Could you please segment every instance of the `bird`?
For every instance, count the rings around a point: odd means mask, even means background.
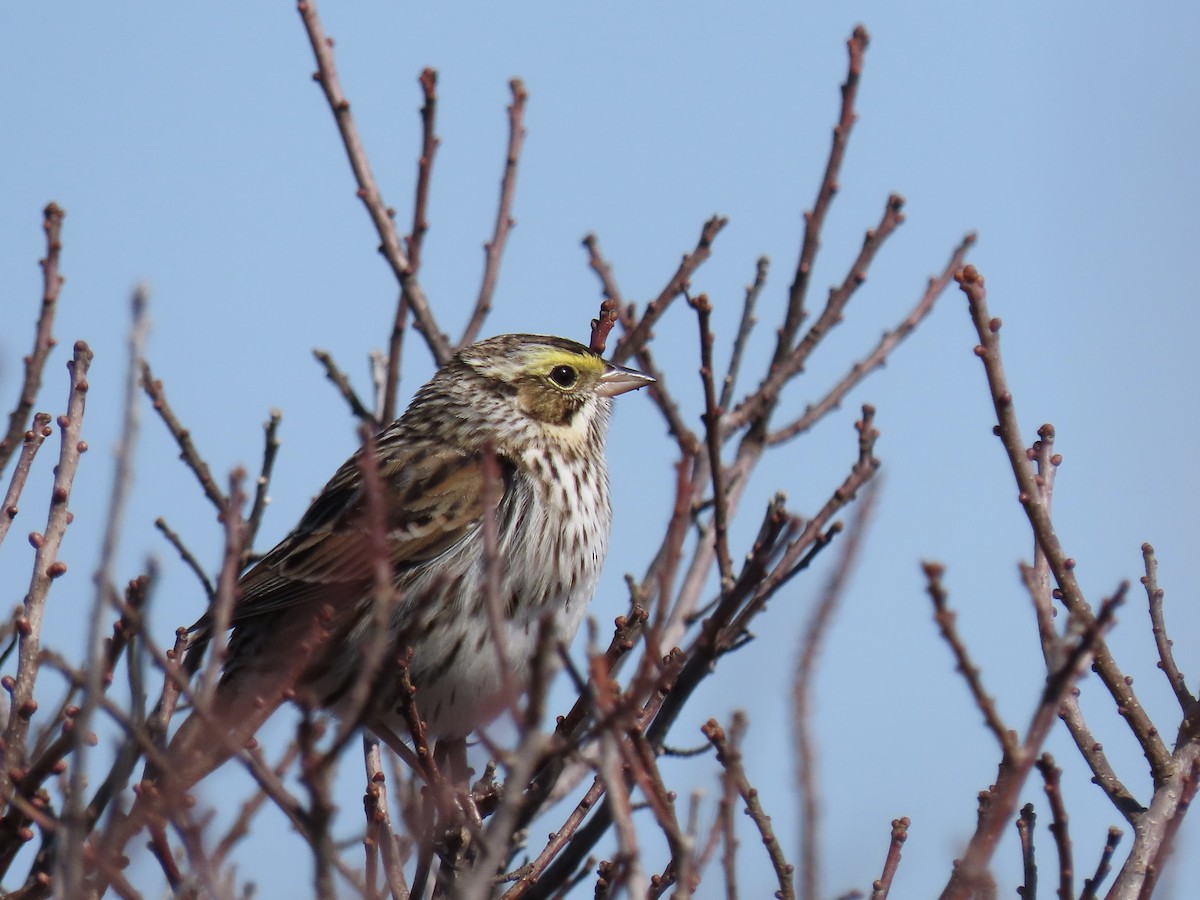
[[[410,731],[404,708],[411,695],[429,738],[460,739],[494,719],[528,687],[543,620],[552,623],[555,639],[569,644],[584,618],[606,555],[612,514],[604,449],[613,396],[650,385],[654,378],[605,360],[588,347],[562,337],[506,333],[463,347],[417,392],[406,411],[341,466],[309,506],[296,527],[240,577],[228,622],[231,627],[221,674],[203,712],[194,710],[168,744],[158,779],[177,797],[251,741],[260,726],[288,699],[344,715],[381,621],[386,629],[386,653],[365,698],[358,694],[360,723],[389,742]],[[193,660],[214,640],[217,618],[211,610],[193,626],[187,652]],[[382,618],[375,609],[379,557],[385,556],[391,583]],[[414,696],[400,689],[394,662],[405,651]],[[379,496],[372,501],[361,455],[372,452]],[[488,571],[485,532],[494,527],[495,572]]]

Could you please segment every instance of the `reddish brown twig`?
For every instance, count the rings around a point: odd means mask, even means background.
[[[24,433],[22,449],[0,508],[0,542],[1,544],[19,511],[18,501],[25,484],[35,456],[44,441],[52,432],[50,425],[51,416],[46,413],[35,413],[30,429]]]
[[[409,263],[414,272],[420,270],[423,242],[429,227],[427,214],[433,162],[441,140],[436,133],[437,86],[438,74],[433,68],[425,67],[418,78],[423,93],[423,104],[420,112],[422,123],[422,148],[418,163],[418,173],[413,206],[412,229],[405,242],[408,252]]]
[[[6,432],[0,440],[0,472],[4,469],[12,455],[20,444],[42,384],[42,376],[50,351],[56,344],[52,331],[57,304],[64,279],[59,270],[61,247],[61,230],[65,213],[56,203],[49,203],[43,211],[43,227],[46,237],[46,256],[39,262],[44,276],[41,306],[36,326],[32,352],[24,358],[25,373],[16,406],[10,414]]]
[[[272,409],[264,426],[264,448],[260,472],[255,483],[255,492],[250,514],[246,521],[246,553],[248,557],[252,551],[254,542],[269,502],[268,492],[274,465],[280,445],[277,435],[282,413],[277,409]]]
[[[1037,542],[1042,548],[1067,610],[1085,628],[1091,628],[1096,618],[1074,574],[1074,561],[1068,558],[1060,542],[1047,506],[1028,462],[1012,397],[1008,389],[999,345],[1000,319],[992,317],[987,306],[984,279],[973,266],[968,265],[954,276],[968,300],[970,314],[980,340],[975,351],[983,363],[999,424],[996,430],[1008,455],[1018,488],[1018,498],[1029,520]],[[1137,698],[1129,680],[1119,668],[1102,639],[1095,649],[1095,671],[1116,702],[1129,727],[1141,745],[1156,784],[1163,782],[1174,770],[1172,759],[1156,727]]]
[[[1021,849],[1024,876],[1022,885],[1017,889],[1018,895],[1026,900],[1036,900],[1038,873],[1036,862],[1034,834],[1037,818],[1032,803],[1027,803],[1022,808],[1016,823]]]
[[[722,410],[727,410],[731,404],[741,366],[746,344],[757,320],[755,313],[758,298],[765,284],[770,262],[765,255],[757,259],[755,277],[752,283],[746,288],[742,311],[738,329],[733,345],[729,366],[722,383],[722,390],[718,404]]]
[[[892,352],[929,314],[937,301],[952,281],[954,273],[961,267],[966,254],[975,242],[975,233],[968,233],[952,253],[949,262],[940,275],[930,278],[924,294],[903,320],[890,330],[885,332],[875,347],[863,358],[854,364],[846,375],[815,403],[807,405],[803,414],[792,422],[768,434],[766,442],[771,445],[789,440],[807,431],[832,410],[838,409],[848,393],[856,387],[869,375],[883,366]]]
[[[215,595],[215,588],[200,562],[195,556],[183,543],[178,533],[171,529],[163,518],[159,517],[155,521],[155,526],[178,552],[182,560],[193,572],[200,581],[204,589],[207,599],[210,603]]]
[[[1122,837],[1122,832],[1114,827],[1110,827],[1102,853],[1093,876],[1084,880],[1084,886],[1078,900],[1096,900],[1098,889],[1103,880],[1111,870],[1111,860]]]
[[[143,361],[141,369],[143,390],[151,401],[153,407],[166,426],[179,447],[181,459],[197,478],[206,496],[220,514],[227,506],[227,499],[216,483],[207,464],[194,445],[190,432],[180,423],[166,397],[162,382],[154,378],[148,362]]]
[[[999,743],[1006,764],[1011,760],[1017,748],[1018,737],[1002,720],[993,699],[984,688],[980,671],[971,660],[969,653],[957,630],[955,613],[948,608],[948,597],[942,581],[945,571],[945,566],[934,562],[924,562],[922,567],[927,583],[927,591],[934,605],[936,622],[942,637],[950,647],[956,662],[956,670],[966,682],[975,703],[983,715],[987,726]]]
[[[477,338],[483,323],[491,308],[503,254],[509,232],[515,224],[512,213],[519,159],[525,133],[524,115],[528,94],[520,79],[512,79],[510,84],[513,100],[507,108],[510,132],[496,218],[492,238],[484,244],[485,264],[481,287],[472,314],[459,342],[460,346],[472,343]]]
[[[1164,592],[1158,583],[1158,565],[1153,546],[1144,542],[1142,549],[1145,571],[1145,575],[1140,579],[1147,593],[1151,623],[1159,658],[1159,666],[1171,685],[1182,710],[1186,714],[1196,707],[1196,699],[1187,687],[1186,680],[1176,664],[1172,648],[1173,643],[1168,636],[1163,613]]]
[[[796,336],[806,316],[805,302],[814,263],[820,244],[821,230],[839,184],[839,175],[850,133],[857,118],[855,105],[865,54],[869,41],[869,35],[863,26],[857,25],[847,43],[849,59],[846,79],[841,88],[841,107],[837,123],[834,128],[831,148],[813,208],[805,213],[805,227],[801,250],[792,284],[789,290],[788,306],[783,326],[779,333],[774,362],[778,365],[791,353]]]
[[[107,517],[98,565],[93,577],[95,590],[88,630],[82,702],[73,723],[73,747],[74,765],[71,772],[70,789],[62,814],[59,890],[68,895],[83,894],[82,848],[89,826],[86,820],[87,752],[93,719],[99,698],[106,687],[105,676],[112,673],[105,664],[105,623],[114,607],[120,606],[113,573],[128,493],[132,480],[133,462],[139,427],[138,384],[149,322],[146,313],[148,295],[144,285],[134,290],[131,300],[131,322],[128,339],[128,364],[124,388],[122,424],[115,460]]]
[[[907,839],[909,827],[911,823],[909,817],[902,817],[892,821],[889,847],[881,877],[873,882],[871,900],[886,900],[899,865],[903,846]]]
[[[776,356],[758,389],[741,401],[724,421],[725,436],[729,437],[745,426],[758,422],[762,429],[776,405],[783,387],[802,370],[813,352],[829,331],[843,320],[845,309],[856,290],[866,279],[868,270],[878,250],[903,221],[903,198],[894,194],[888,198],[882,218],[876,228],[868,231],[859,254],[840,286],[833,288],[821,313],[796,345],[781,355],[782,342],[777,348]],[[786,323],[779,333],[781,343],[791,324]],[[806,250],[808,241],[806,228]]]
[[[688,288],[692,274],[709,258],[713,241],[727,223],[727,218],[714,216],[705,222],[695,248],[685,255],[667,284],[656,298],[648,303],[641,317],[635,320],[628,307],[621,311],[626,330],[613,352],[613,360],[622,363],[637,355],[650,339],[653,327],[674,299],[684,293]]]
[[[377,421],[374,414],[370,411],[357,394],[346,375],[340,369],[327,351],[320,349],[313,349],[313,356],[324,368],[328,379],[337,389],[350,408],[352,414],[362,422],[367,424],[373,432],[378,430],[381,423]]]
[[[878,495],[878,482],[871,481],[855,510],[832,572],[804,628],[792,684],[792,717],[795,757],[795,775],[800,801],[799,826],[801,833],[799,895],[804,900],[816,900],[821,894],[821,801],[816,774],[816,753],[810,702],[819,652],[858,560]]]
[[[367,156],[336,71],[332,40],[325,35],[313,0],[300,0],[297,6],[317,63],[314,79],[321,86],[336,123],[358,187],[357,195],[364,205],[381,240],[381,250],[406,297],[416,323],[438,366],[448,361],[452,353],[449,341],[438,327],[410,260],[404,251],[394,221],[394,214],[384,201],[371,169]]]
[[[66,413],[57,419],[61,435],[61,448],[52,489],[46,527],[43,533],[32,533],[30,539],[36,550],[30,586],[24,600],[24,609],[17,623],[19,638],[17,672],[10,689],[11,703],[3,738],[3,764],[0,770],[0,799],[6,803],[15,790],[12,774],[26,763],[26,739],[30,719],[39,707],[33,693],[40,663],[42,621],[51,583],[66,573],[68,566],[57,557],[67,527],[72,518],[68,503],[81,455],[88,448],[81,435],[86,396],[89,388],[87,374],[93,355],[85,342],[75,343],[73,359],[68,364],[71,380]]]
[[[752,787],[741,764],[740,741],[746,727],[745,715],[738,711],[734,714],[728,735],[713,718],[702,727],[702,731],[716,749],[718,762],[728,771],[746,805],[747,811],[757,827],[765,845],[779,885],[779,890],[775,895],[783,900],[792,900],[795,896],[793,885],[793,866],[787,862],[780,845],[774,833],[770,820],[762,808],[757,790]]]
[[[688,297],[689,304],[696,311],[699,330],[700,348],[700,374],[706,411],[702,414],[713,492],[713,536],[722,588],[728,588],[732,583],[734,577],[728,542],[728,499],[725,487],[726,474],[721,459],[721,421],[723,413],[717,402],[712,352],[713,338],[710,324],[712,307],[704,293],[694,298]]]
[[[1054,839],[1059,862],[1059,885],[1057,893],[1060,900],[1070,900],[1074,893],[1074,871],[1072,845],[1069,830],[1069,818],[1061,789],[1061,780],[1062,770],[1057,767],[1051,754],[1043,753],[1035,764],[1043,779],[1044,787],[1051,813],[1051,822],[1048,828]]]

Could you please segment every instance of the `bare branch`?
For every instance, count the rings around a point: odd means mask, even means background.
[[[510,133],[496,219],[492,238],[484,245],[485,255],[485,265],[483,279],[473,312],[460,341],[460,346],[472,343],[478,336],[484,320],[490,311],[499,273],[500,265],[509,232],[515,224],[512,212],[519,158],[525,134],[524,115],[528,94],[521,79],[513,79],[509,82],[513,98],[508,108]]]
[[[49,203],[43,211],[43,227],[46,237],[47,253],[40,263],[43,274],[43,287],[41,305],[36,327],[33,350],[24,360],[25,372],[16,407],[10,413],[6,432],[0,442],[0,472],[4,468],[21,441],[42,384],[42,374],[51,349],[56,345],[52,330],[57,304],[64,279],[59,270],[61,247],[61,230],[65,213],[56,203]]]
[[[379,430],[380,424],[374,415],[367,407],[358,396],[346,375],[340,369],[327,351],[320,349],[313,349],[313,356],[325,369],[327,378],[333,383],[349,406],[352,414],[362,422],[366,423],[373,431]]]
[[[983,276],[969,264],[955,276],[967,299],[971,316],[980,340],[974,352],[982,359],[999,424],[995,429],[1008,455],[1018,488],[1018,498],[1029,520],[1038,544],[1042,547],[1066,608],[1084,628],[1091,629],[1096,619],[1074,574],[1074,560],[1068,558],[1060,542],[1048,509],[1028,462],[1011,394],[1008,389],[999,344],[1000,319],[992,317],[988,310]],[[1095,671],[1116,702],[1130,729],[1141,745],[1157,786],[1173,772],[1171,756],[1154,724],[1137,698],[1130,682],[1120,670],[1102,639],[1095,649]]]
[[[66,413],[58,418],[61,435],[61,448],[54,479],[46,528],[43,534],[32,533],[30,539],[36,550],[32,576],[23,611],[17,622],[19,637],[17,674],[10,688],[11,704],[3,738],[3,766],[0,770],[0,799],[7,802],[15,790],[13,774],[26,763],[26,739],[30,719],[39,707],[33,693],[40,663],[42,622],[51,582],[66,573],[68,567],[57,556],[72,515],[67,507],[81,455],[88,448],[81,435],[86,396],[89,388],[87,374],[93,355],[85,342],[75,343],[73,359],[68,364],[71,380]]]
[[[350,104],[343,91],[336,70],[332,39],[326,36],[319,18],[314,0],[300,0],[297,6],[318,66],[314,78],[320,85],[333,114],[358,186],[357,195],[363,202],[381,240],[381,250],[407,299],[417,325],[439,367],[453,355],[448,339],[438,327],[427,299],[417,279],[415,270],[403,249],[394,221],[394,213],[385,203],[374,177],[363,145],[350,111]]]
[[[196,476],[206,496],[220,514],[227,504],[227,499],[216,483],[206,462],[200,455],[192,441],[190,432],[181,424],[167,400],[162,382],[155,379],[148,363],[143,360],[141,369],[142,377],[142,388],[151,401],[153,407],[167,427],[180,449],[180,458]]]
[[[902,848],[907,839],[908,831],[911,824],[909,817],[902,817],[892,821],[889,847],[881,877],[873,882],[871,900],[886,900],[889,893],[900,861]]]
[[[268,491],[275,461],[280,444],[277,435],[282,413],[277,409],[271,409],[268,420],[264,425],[264,449],[260,473],[255,483],[255,494],[251,510],[246,523],[246,553],[251,553],[256,536],[260,527],[265,510],[270,501]]]
[[[799,828],[801,833],[799,895],[804,900],[816,900],[821,895],[820,872],[821,803],[816,774],[816,756],[810,700],[812,695],[818,654],[843,596],[850,577],[856,567],[878,495],[878,482],[872,480],[857,506],[833,570],[804,629],[792,684],[792,717],[795,757],[795,777],[800,798]]]
[[[25,484],[35,456],[44,441],[52,432],[50,425],[51,416],[46,413],[35,413],[31,427],[24,435],[21,452],[0,509],[0,543],[2,543],[19,511],[18,501]]]
[[[1164,591],[1159,587],[1157,574],[1158,566],[1154,548],[1148,543],[1143,543],[1142,548],[1145,570],[1145,575],[1140,579],[1147,593],[1151,623],[1159,658],[1159,667],[1167,678],[1179,702],[1182,712],[1186,714],[1196,706],[1197,701],[1186,685],[1186,679],[1177,667],[1172,649],[1173,643],[1167,633],[1163,612]]]

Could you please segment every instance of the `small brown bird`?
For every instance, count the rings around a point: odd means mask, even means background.
[[[410,672],[419,713],[431,737],[460,738],[491,720],[515,698],[506,694],[487,608],[484,516],[495,523],[502,643],[516,690],[526,689],[540,621],[549,611],[558,639],[569,643],[583,619],[606,554],[611,515],[604,447],[612,397],[649,384],[654,379],[603,360],[583,345],[562,338],[517,334],[499,336],[465,347],[420,390],[405,413],[380,433],[374,445],[380,490],[374,513],[382,511],[386,552],[396,588],[386,615],[388,649],[360,720],[381,734],[408,734],[392,662],[405,647],[411,650]],[[291,533],[240,578],[224,670],[207,715],[191,714],[170,743],[162,779],[173,793],[186,791],[250,739],[266,719],[289,697],[343,713],[372,639],[379,532],[373,532],[359,453],[339,468]],[[213,622],[207,615],[196,624],[190,654],[212,639]],[[493,454],[500,476],[485,492],[485,457]],[[484,495],[496,498],[494,508],[484,510]]]

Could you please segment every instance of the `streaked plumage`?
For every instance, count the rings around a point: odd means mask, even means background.
[[[405,645],[412,648],[411,672],[421,716],[433,737],[462,737],[497,714],[506,704],[485,605],[482,521],[483,455],[494,453],[503,477],[495,511],[504,640],[518,685],[526,679],[542,613],[550,610],[560,639],[570,642],[581,622],[605,557],[611,514],[603,450],[612,396],[650,383],[646,376],[605,362],[581,345],[561,338],[505,334],[464,348],[420,390],[403,416],[378,435],[377,453],[388,554],[399,593],[389,615],[389,662]],[[211,748],[245,743],[281,702],[292,694],[337,711],[357,678],[370,637],[375,562],[357,453],[330,480],[292,533],[241,577],[224,673],[212,705],[227,739],[215,741],[211,726],[194,716],[181,727],[168,750],[178,787],[184,790],[228,756]],[[405,735],[408,731],[396,709],[395,680],[384,666],[362,720]],[[195,626],[194,649],[211,639],[208,616]]]

